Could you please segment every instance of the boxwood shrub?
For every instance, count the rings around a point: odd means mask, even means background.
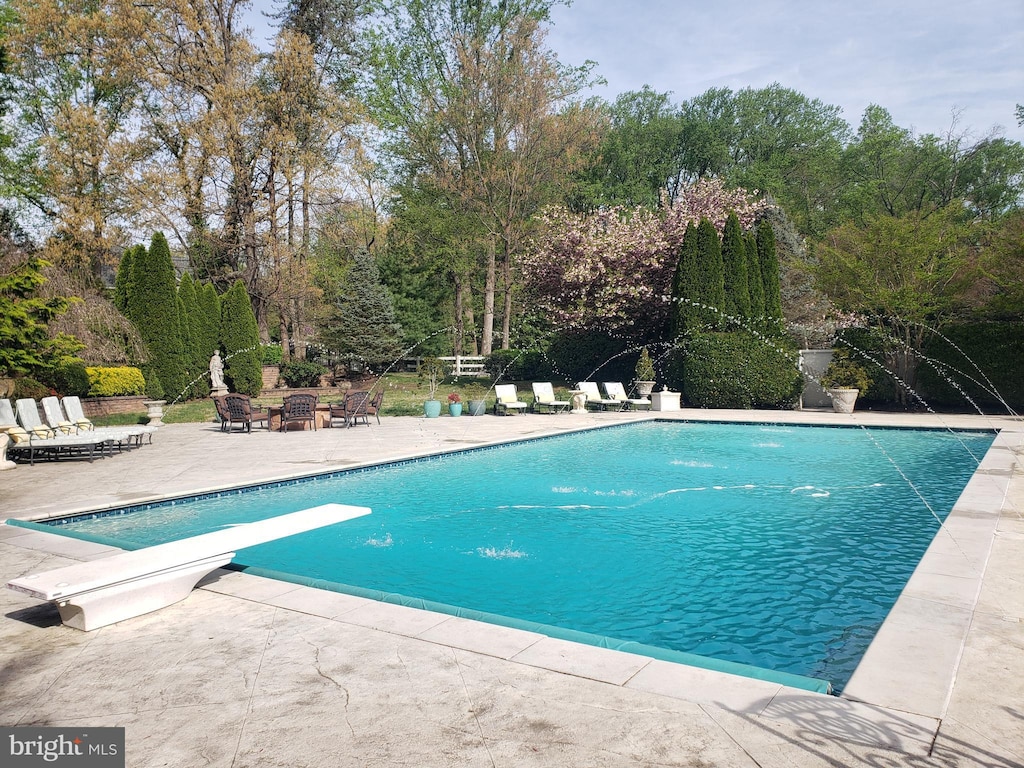
[[[771,344],[744,332],[723,332],[696,335],[686,340],[672,356],[667,377],[670,388],[681,390],[688,405],[705,408],[774,409],[792,408],[798,400],[803,385],[796,348],[787,342],[776,340]]]
[[[146,382],[141,369],[134,367],[123,366],[119,367],[87,367],[86,371],[89,378],[89,386],[88,395],[101,397],[142,395],[146,393]]]

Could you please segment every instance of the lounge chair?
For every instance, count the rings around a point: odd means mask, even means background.
[[[625,403],[611,398],[602,397],[596,382],[583,381],[577,383],[577,389],[584,392],[586,399],[586,407],[595,410],[621,410],[625,407]]]
[[[317,395],[305,393],[296,393],[283,398],[283,405],[281,417],[280,430],[287,432],[288,424],[294,422],[310,422],[316,431],[316,415]]]
[[[507,416],[510,412],[525,411],[528,407],[527,403],[519,400],[515,385],[511,384],[501,384],[494,387],[496,396],[496,400],[494,408],[495,415],[503,414]]]
[[[651,409],[651,400],[647,398],[629,398],[621,382],[604,382],[602,385],[608,398],[624,403],[624,409]]]
[[[95,432],[107,435],[120,444],[131,444],[132,440],[137,445],[141,445],[143,437],[148,437],[148,442],[152,444],[152,436],[159,428],[155,426],[137,424],[112,427],[97,427],[85,416],[79,396],[66,396],[61,399],[60,404],[68,420],[77,426],[79,432]]]
[[[555,413],[568,411],[572,404],[568,401],[564,401],[556,400],[552,384],[549,382],[534,382],[532,386],[534,397],[533,408],[534,412],[539,412],[543,409],[550,413]]]
[[[113,438],[109,435],[71,435],[52,429],[42,423],[35,401],[30,398],[22,398],[15,403],[20,424],[10,425],[10,418],[13,414],[9,400],[5,400],[0,403],[0,418],[11,441],[7,451],[9,455],[27,454],[31,465],[37,457],[57,458],[63,455],[82,455],[87,454],[90,462],[98,449],[101,453],[108,447],[112,446]]]
[[[19,427],[11,401],[6,398],[0,399],[0,428],[6,427],[7,428]]]
[[[253,424],[258,424],[262,423],[269,428],[269,415],[257,407],[253,407],[249,396],[241,394],[229,394],[223,397],[225,408],[228,414],[227,431],[236,423],[240,424],[246,432],[251,433]]]

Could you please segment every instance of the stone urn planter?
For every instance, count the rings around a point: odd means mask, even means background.
[[[855,403],[860,390],[855,388],[845,388],[836,387],[828,389],[828,393],[831,399],[834,412],[848,414],[854,412]]]
[[[154,426],[163,426],[163,408],[166,404],[166,400],[147,400],[142,403],[147,407],[147,414],[149,418],[149,425]]]
[[[651,395],[656,383],[655,381],[637,380],[635,383],[637,393],[641,397],[647,397]]]

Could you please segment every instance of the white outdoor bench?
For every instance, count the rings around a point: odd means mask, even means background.
[[[229,563],[237,550],[366,515],[372,511],[368,508],[338,504],[328,504],[251,523],[242,524],[184,539],[117,554],[94,561],[84,562],[18,578],[7,583],[8,588],[42,600],[56,602],[63,624],[87,631],[163,608],[185,598],[205,575]]]

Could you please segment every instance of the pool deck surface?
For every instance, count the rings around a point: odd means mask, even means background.
[[[211,574],[188,598],[165,609],[86,633],[63,626],[54,607],[3,588],[0,592],[0,726],[126,727],[127,766],[328,766],[675,766],[744,768],[748,766],[1024,766],[1024,424],[1018,419],[972,416],[867,413],[699,411],[684,409],[653,417],[782,423],[999,428],[1001,432],[840,697],[823,695],[448,616],[228,571]],[[221,433],[213,424],[164,425],[149,446],[94,461],[45,462],[0,472],[0,518],[38,519],[80,511],[651,417],[641,412],[441,418],[385,417],[380,425],[297,433]],[[11,578],[113,554],[109,547],[0,524],[0,578]]]

